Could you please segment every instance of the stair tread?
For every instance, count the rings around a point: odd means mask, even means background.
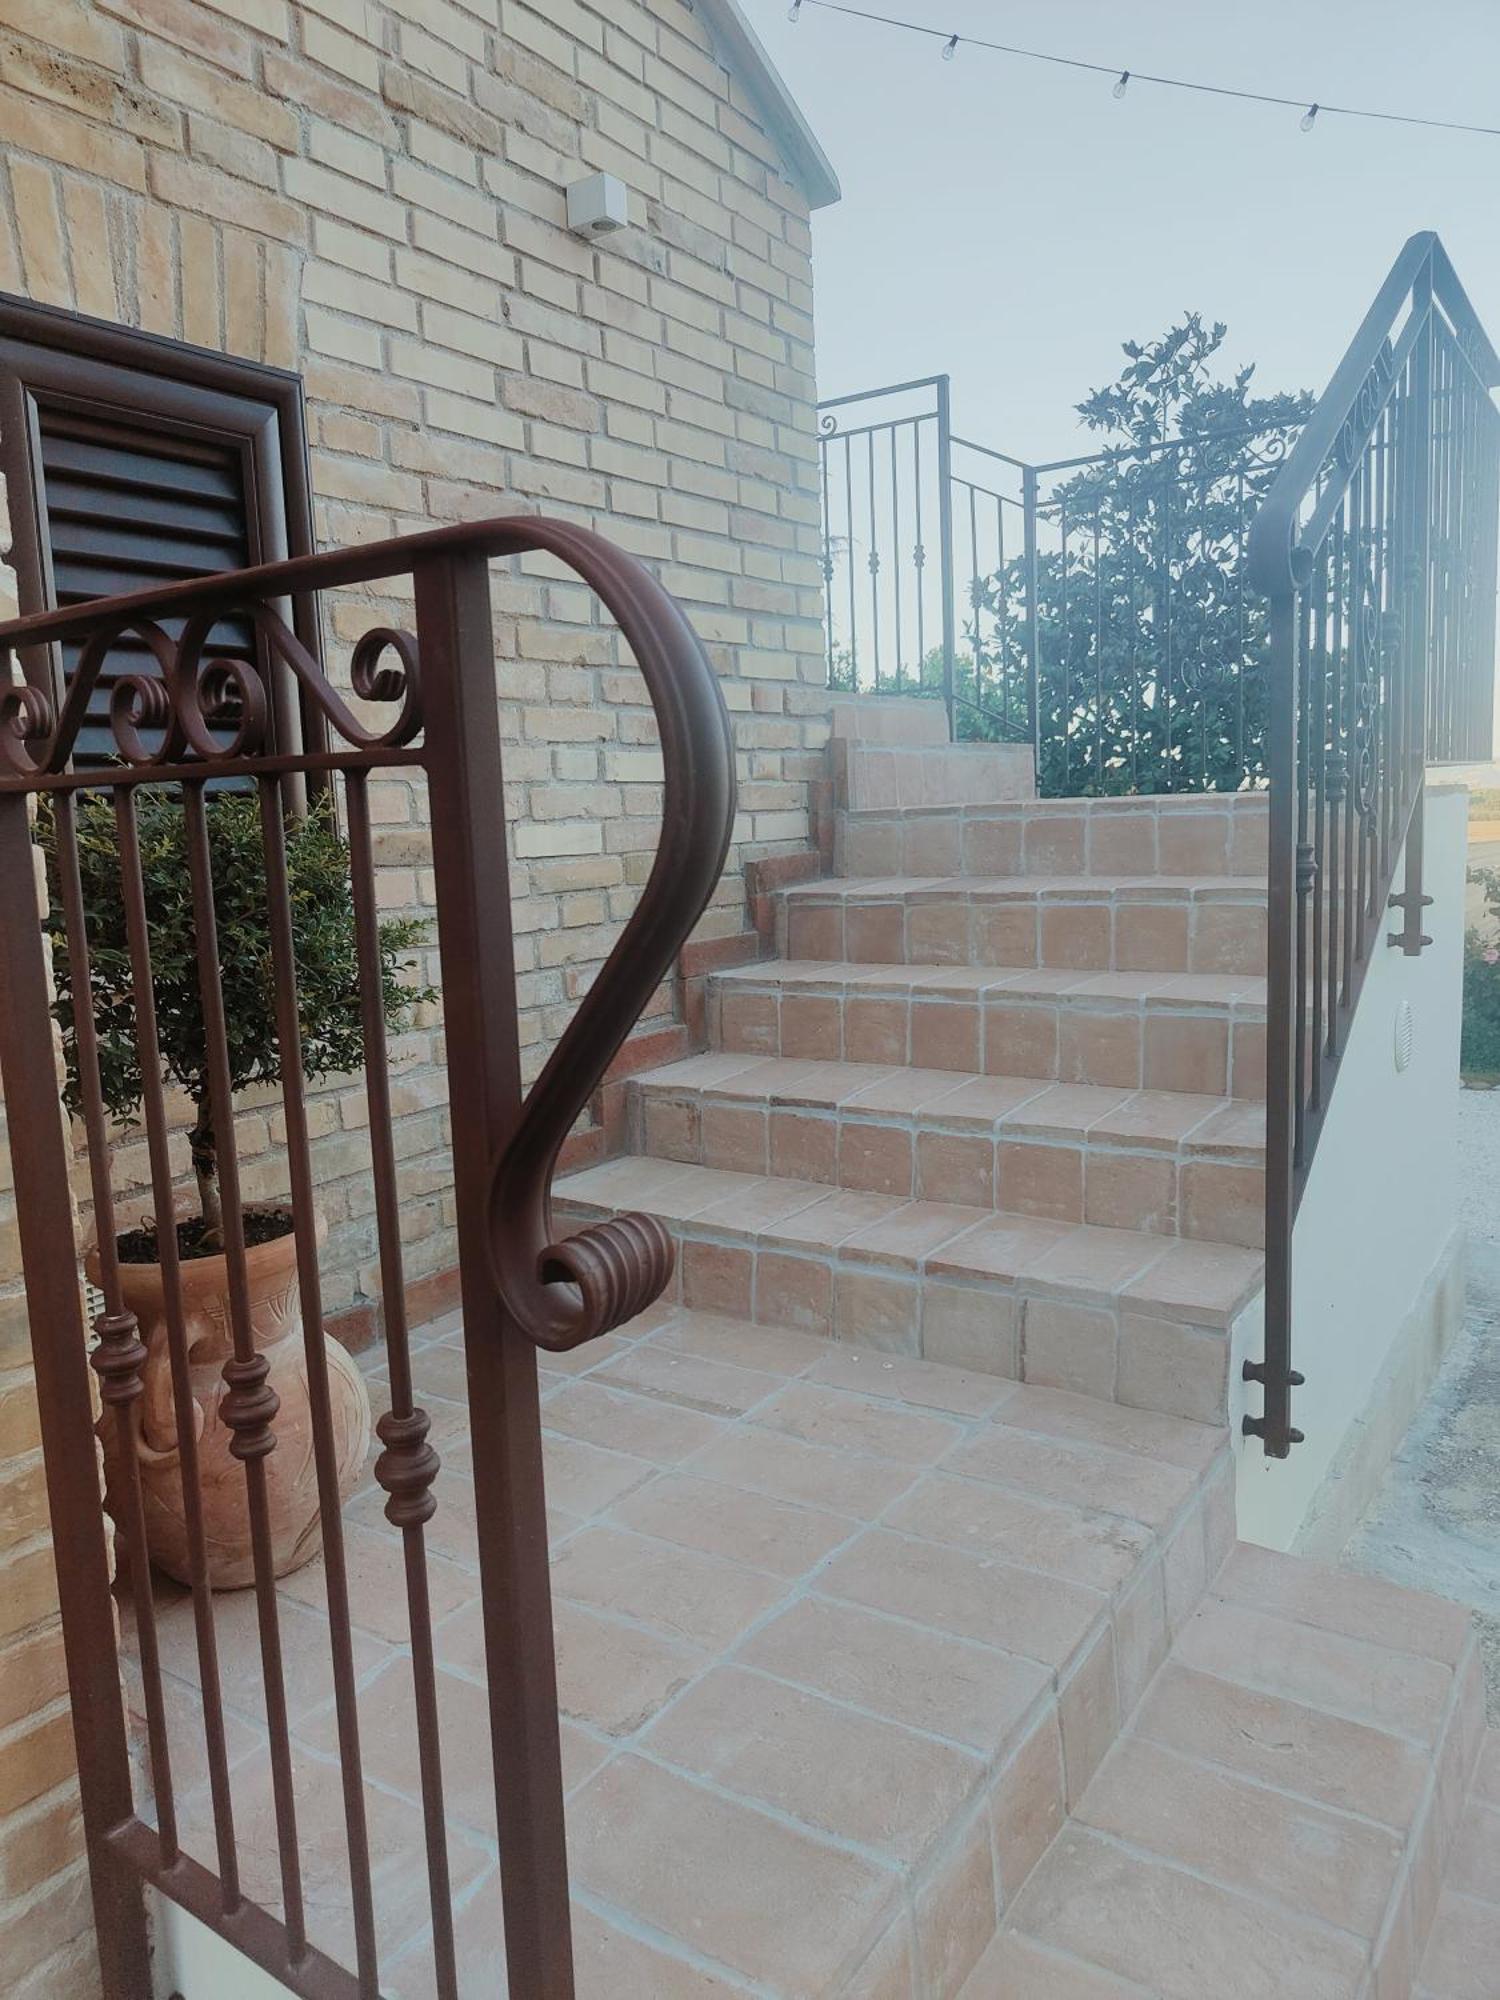
[[[1377,1967],[1381,1994],[1410,1991],[1405,1922],[1414,1856],[1444,1824],[1437,1772],[1465,1758],[1478,1702],[1475,1643],[1467,1615],[1440,1599],[1272,1551],[1240,1545],[1180,1630],[1136,1712],[1071,1805],[1068,1821],[1011,1902],[1003,1925],[962,1989],[962,2000],[1099,2000],[1146,1993],[1167,2000],[1243,1991],[1242,1967],[1253,1962],[1266,1988],[1300,2000],[1367,2000]],[[1441,1915],[1427,1961],[1471,1948],[1477,1927],[1456,1922],[1440,1943]],[[1473,2000],[1493,1989],[1460,1981],[1435,1988],[1444,2000]]]
[[[862,993],[913,991],[972,999],[994,994],[1152,1007],[1173,1011],[1233,1009],[1252,1017],[1265,1011],[1267,980],[1252,974],[1091,972],[1037,968],[998,968],[935,964],[870,964],[852,961],[779,959],[754,961],[710,974],[713,985],[805,985],[837,991],[856,985]]]
[[[826,1108],[943,1129],[1091,1138],[1119,1146],[1264,1159],[1266,1114],[1260,1103],[1195,1093],[1062,1083],[1057,1080],[801,1058],[709,1054],[692,1056],[635,1075],[631,1088],[777,1106]]]
[[[1136,1312],[1225,1329],[1260,1288],[1264,1264],[1261,1254],[1237,1246],[1033,1218],[1010,1212],[838,1190],[824,1183],[750,1174],[627,1155],[560,1180],[554,1190],[560,1203],[612,1212],[638,1207],[701,1234],[828,1255],[841,1264],[935,1276],[984,1279],[1020,1285],[1029,1295],[1067,1299],[1117,1299]]]
[[[1098,901],[1111,899],[1154,902],[1190,902],[1196,900],[1232,900],[1263,904],[1268,892],[1263,878],[1244,875],[1195,873],[1178,875],[1154,872],[1116,875],[1090,874],[962,875],[827,876],[787,885],[776,893],[788,901],[881,900],[920,898],[1025,902],[1037,900]]]

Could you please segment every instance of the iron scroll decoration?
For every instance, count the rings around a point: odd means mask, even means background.
[[[70,760],[93,693],[112,650],[128,635],[142,640],[155,662],[156,673],[137,670],[117,676],[110,693],[109,727],[116,751],[126,764],[139,769],[200,763],[210,773],[215,765],[261,754],[268,748],[270,706],[263,678],[249,661],[213,654],[209,636],[227,614],[220,608],[190,616],[176,641],[150,618],[126,618],[100,628],[86,639],[59,711],[48,691],[31,684],[0,685],[0,771],[28,779],[63,771]],[[355,644],[350,661],[351,688],[360,699],[396,709],[395,719],[383,731],[365,728],[301,641],[269,604],[254,602],[239,614],[252,621],[268,652],[288,668],[303,694],[345,744],[356,750],[405,747],[422,731],[421,690],[417,643],[411,634],[384,627],[369,631]]]
[[[551,1213],[551,1180],[560,1148],[652,994],[668,974],[718,882],[731,837],[736,804],[733,734],[717,676],[676,602],[638,562],[583,531],[558,530],[552,546],[597,593],[616,620],[643,674],[659,726],[664,768],[662,830],[652,869],[636,910],[523,1104],[517,1129],[493,1170],[489,1207],[491,1262],[503,1304],[528,1338],[547,1351],[568,1351],[633,1318],[658,1298],[673,1274],[673,1241],[658,1217],[627,1213],[557,1241]]]

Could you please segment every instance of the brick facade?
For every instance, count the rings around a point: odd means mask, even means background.
[[[729,868],[683,969],[690,975],[756,949],[747,909],[747,864],[796,869],[809,844],[828,721],[822,673],[807,191],[763,98],[716,33],[717,7],[664,0],[0,0],[0,289],[299,371],[305,380],[320,547],[507,511],[551,511],[599,528],[655,565],[712,651],[737,728],[742,806]],[[553,564],[495,568],[497,682],[506,741],[522,1041],[533,1073],[618,934],[650,865],[659,806],[659,758],[641,681],[587,594]],[[83,1916],[64,1703],[6,1157],[0,1163],[0,1690],[0,1984],[17,1996],[86,1989],[67,1956]],[[409,1274],[436,1298],[453,1259],[438,1009],[393,1049]],[[330,1231],[324,1285],[330,1312],[368,1317],[377,1287],[361,1088],[325,1087],[312,1105],[316,1168]],[[430,912],[429,838],[420,788],[392,776],[373,791],[385,907]],[[601,168],[629,185],[632,227],[595,244],[565,230],[566,184]],[[241,1134],[251,1197],[285,1191],[277,1105],[247,1100]],[[325,606],[325,648],[337,677],[359,632],[404,610],[350,598]],[[691,1038],[692,976],[643,1023],[643,1048],[659,1055]],[[143,1146],[127,1135],[116,1162],[121,1199],[144,1184]]]

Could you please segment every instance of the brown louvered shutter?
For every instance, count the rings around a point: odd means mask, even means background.
[[[13,554],[22,613],[128,593],[166,581],[235,569],[313,550],[300,384],[295,376],[0,296],[0,460],[10,504]],[[110,692],[119,673],[156,669],[145,641],[122,639],[91,698],[74,761],[84,766],[113,756],[108,720]],[[224,619],[211,636],[214,652],[255,662],[271,683],[279,733],[301,732],[296,707],[246,619]],[[317,652],[316,611],[300,604],[291,612],[302,641]],[[44,670],[64,688],[77,663],[78,647],[66,647]]]

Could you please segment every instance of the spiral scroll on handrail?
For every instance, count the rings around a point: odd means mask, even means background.
[[[673,1242],[657,1217],[626,1213],[557,1242],[551,1214],[551,1178],[560,1148],[650,997],[669,971],[719,880],[736,810],[732,731],[716,675],[676,603],[639,563],[590,534],[555,523],[528,523],[549,550],[570,563],[614,615],[646,681],[659,726],[664,766],[662,833],[648,882],[633,916],[526,1099],[515,1134],[494,1170],[490,1207],[492,1264],[504,1304],[525,1335],[543,1349],[565,1352],[630,1320],[658,1298],[673,1273]]]

